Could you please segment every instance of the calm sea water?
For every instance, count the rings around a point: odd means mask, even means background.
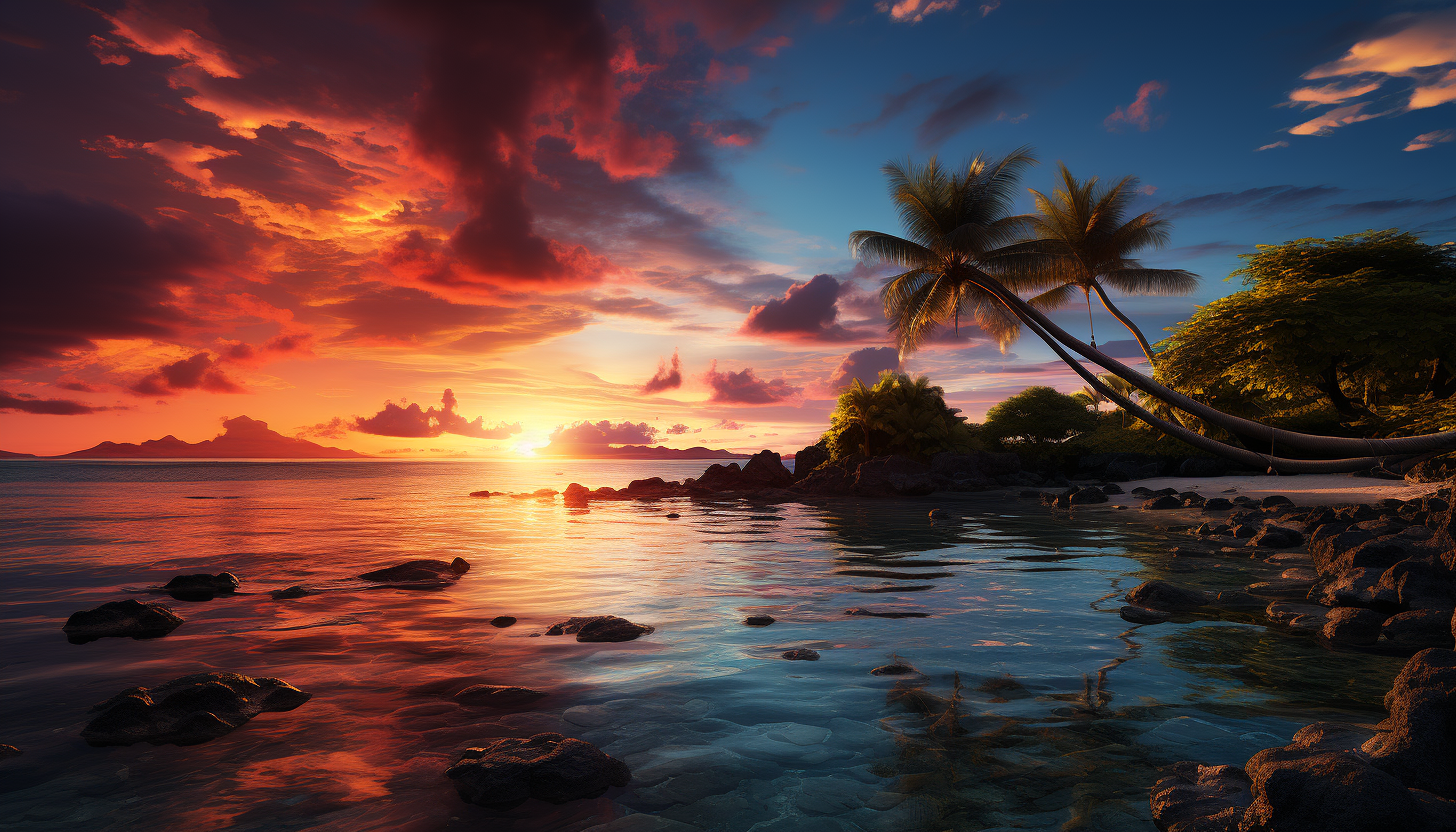
[[[712,830],[1151,830],[1146,795],[1160,765],[1181,759],[1237,763],[1317,718],[1373,723],[1400,660],[1332,652],[1245,619],[1128,628],[1113,596],[1152,576],[1208,587],[1238,586],[1279,571],[1252,559],[1170,559],[1165,536],[1094,511],[1068,516],[989,495],[817,506],[678,501],[605,503],[569,510],[558,500],[467,497],[470,490],[518,491],[696,475],[705,462],[0,462],[0,740],[25,752],[0,764],[0,830],[238,829],[419,830]],[[90,707],[123,689],[210,669],[281,678],[315,695],[295,712],[262,715],[225,737],[196,747],[89,748],[79,737]],[[464,747],[551,730],[591,741],[632,766],[634,783],[596,799],[555,806],[534,801],[506,813],[463,804],[442,773]],[[68,644],[59,627],[70,613],[128,597],[168,602],[187,622],[166,638]],[[400,560],[460,556],[473,567],[455,586],[440,591],[362,590],[351,584],[302,599],[275,602],[267,591],[297,584],[321,587]],[[537,635],[560,618],[611,613],[658,629],[629,644],[590,644]],[[458,706],[445,694],[469,683],[526,685],[550,693],[531,710],[509,713]],[[148,592],[175,574],[225,570],[242,577],[238,595],[190,604]],[[920,675],[882,678],[868,671],[899,659]],[[939,506],[964,514],[965,524],[934,525],[926,513]],[[778,656],[797,646],[819,650],[820,662],[787,662]],[[928,616],[896,619],[845,615],[853,607]],[[742,627],[746,614],[775,616],[769,628]],[[487,624],[499,614],[520,619],[506,630]]]

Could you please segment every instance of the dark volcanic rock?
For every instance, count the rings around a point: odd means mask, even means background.
[[[1297,603],[1289,601],[1276,601],[1269,604],[1265,611],[1266,616],[1272,623],[1288,627],[1292,629],[1321,634],[1330,611],[1329,609],[1318,605]]]
[[[1225,498],[1215,497],[1206,499],[1202,505],[1203,512],[1208,513],[1231,510],[1234,504]]]
[[[782,654],[782,658],[793,661],[816,661],[821,657],[818,652],[808,648],[798,648],[786,651]]]
[[[855,471],[853,493],[859,496],[912,496],[932,493],[935,487],[929,466],[904,456],[893,455],[873,458],[860,464]]]
[[[853,474],[836,465],[830,464],[821,464],[812,472],[793,486],[793,491],[822,496],[848,496],[854,484]]]
[[[1266,509],[1282,505],[1293,505],[1292,500],[1282,495],[1270,495],[1263,498],[1260,502],[1260,506]]]
[[[1453,647],[1453,638],[1451,628],[1452,611],[1448,609],[1442,610],[1416,610],[1400,613],[1389,618],[1383,623],[1381,635],[1393,645],[1405,650],[1421,650],[1427,648],[1449,649]]]
[[[1290,548],[1298,546],[1304,542],[1304,535],[1297,531],[1279,526],[1271,525],[1266,525],[1250,539],[1250,545],[1268,548]]]
[[[1208,603],[1208,596],[1201,591],[1183,588],[1163,581],[1146,581],[1127,593],[1125,600],[1131,604],[1167,612],[1175,612],[1202,607]]]
[[[702,475],[695,480],[693,484],[695,488],[713,491],[738,490],[745,488],[743,480],[743,472],[737,463],[715,464],[709,466]]]
[[[545,692],[529,688],[514,686],[505,686],[478,684],[466,688],[455,694],[454,700],[463,705],[499,708],[516,708],[527,705],[547,696]]]
[[[829,452],[823,447],[819,445],[809,445],[794,454],[794,466],[793,477],[796,481],[801,480],[820,466],[829,461],[830,457]]]
[[[144,741],[153,744],[195,745],[225,735],[262,712],[293,710],[312,696],[276,678],[255,678],[229,673],[202,673],[182,677],[155,688],[133,687],[95,706],[91,711],[100,713],[82,730],[81,737],[94,746],[130,745]]]
[[[1143,625],[1150,625],[1163,623],[1171,619],[1171,613],[1136,605],[1125,605],[1119,609],[1119,614],[1122,619],[1131,623]]]
[[[1449,610],[1456,606],[1456,583],[1450,573],[1432,563],[1419,560],[1406,560],[1395,564],[1382,574],[1375,587],[1374,596],[1379,600],[1411,610],[1436,609]]]
[[[886,612],[874,611],[861,607],[856,607],[845,610],[844,615],[897,619],[898,618],[924,618],[929,617],[929,613],[919,612]]]
[[[742,471],[743,479],[754,488],[772,487],[777,488],[786,488],[794,482],[794,475],[783,465],[779,454],[769,450],[762,450],[747,461]]]
[[[1239,829],[1277,832],[1388,832],[1397,818],[1402,829],[1422,828],[1414,822],[1423,815],[1414,796],[1399,780],[1371,766],[1357,754],[1345,751],[1311,753],[1308,749],[1292,746],[1266,749],[1254,755],[1245,768],[1252,781],[1253,800]]]
[[[207,601],[218,595],[233,594],[240,585],[239,579],[231,573],[224,572],[216,575],[206,574],[181,575],[173,577],[161,588],[175,599],[187,601]]]
[[[1167,510],[1180,508],[1184,507],[1182,501],[1175,496],[1171,495],[1164,495],[1147,500],[1140,506],[1144,510]]]
[[[442,586],[453,582],[468,571],[471,566],[462,558],[457,557],[450,563],[439,560],[426,559],[414,560],[401,564],[364,573],[357,576],[363,580],[385,584]]]
[[[631,772],[624,763],[606,754],[592,744],[555,733],[542,733],[528,739],[512,738],[498,739],[482,747],[465,749],[460,760],[446,771],[464,802],[498,809],[510,809],[532,798],[558,804],[602,795],[610,787],[625,787],[631,779]]]
[[[1068,502],[1073,505],[1098,504],[1108,502],[1108,497],[1103,490],[1094,486],[1089,486],[1081,488],[1073,488],[1068,495]]]
[[[1375,644],[1379,638],[1384,618],[1381,614],[1372,610],[1353,607],[1333,609],[1326,617],[1322,632],[1323,637],[1334,643],[1366,646]]]
[[[0,744],[0,761],[21,755],[23,752],[15,746],[7,744]]]
[[[871,675],[882,676],[905,675],[914,674],[919,673],[915,668],[907,664],[898,662],[874,668],[870,671]]]
[[[655,631],[652,626],[639,625],[613,615],[576,617],[554,624],[547,630],[546,635],[553,636],[575,634],[577,642],[620,642],[632,640]]]
[[[1232,765],[1206,766],[1191,762],[1179,762],[1170,767],[1151,789],[1150,804],[1154,821],[1158,829],[1167,832],[1235,832],[1252,798],[1250,777],[1240,768]]]
[[[295,585],[281,590],[276,590],[270,591],[270,596],[275,600],[291,600],[309,596],[315,594],[315,591],[299,585]]]
[[[1374,599],[1374,590],[1382,575],[1381,570],[1374,568],[1359,568],[1345,570],[1327,578],[1325,585],[1312,596],[1321,603],[1330,606],[1371,606]]]
[[[659,477],[648,478],[631,481],[622,492],[629,497],[636,498],[657,498],[671,496],[687,493],[680,482],[668,482]]]
[[[1295,600],[1302,600],[1306,598],[1313,584],[1312,580],[1279,578],[1271,580],[1258,582],[1249,585],[1244,589],[1251,594],[1266,598],[1279,598]]]
[[[501,615],[492,619],[489,623],[496,628],[507,628],[517,623],[517,617]]]
[[[154,603],[145,604],[132,599],[106,603],[95,609],[73,613],[62,628],[71,644],[81,644],[107,637],[129,637],[135,639],[147,639],[165,636],[185,621],[166,606]]]
[[[1125,493],[1124,489],[1116,483],[1107,483],[1101,487],[1104,494],[1111,495],[1120,495]]]
[[[772,616],[766,615],[753,615],[745,618],[742,623],[747,626],[767,626],[772,624],[776,621]]]
[[[1456,651],[1428,648],[1411,657],[1384,699],[1390,717],[1381,723],[1377,734],[1363,745],[1362,750],[1369,755],[1374,766],[1398,778],[1409,787],[1423,789],[1448,799],[1456,799]]]

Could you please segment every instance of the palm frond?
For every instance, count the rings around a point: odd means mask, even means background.
[[[1124,268],[1111,271],[1103,276],[1103,282],[1125,294],[1150,295],[1187,295],[1196,290],[1200,280],[1199,275],[1183,270],[1136,268]]]
[[[1071,283],[1067,283],[1051,289],[1028,299],[1028,303],[1034,307],[1044,312],[1048,312],[1062,308],[1076,301],[1076,296],[1079,292],[1079,288]]]

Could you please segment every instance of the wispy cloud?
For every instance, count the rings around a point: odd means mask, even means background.
[[[919,23],[931,14],[942,11],[949,11],[955,9],[958,4],[958,0],[902,0],[892,3],[886,0],[882,0],[874,5],[877,11],[888,14],[892,20],[899,22]]]
[[[1421,134],[1412,139],[1403,150],[1412,151],[1427,149],[1437,144],[1456,141],[1456,130],[1447,129],[1433,131]]]
[[[1147,131],[1164,120],[1162,115],[1154,116],[1151,111],[1153,97],[1160,98],[1165,94],[1167,87],[1164,83],[1157,81],[1147,81],[1140,86],[1133,102],[1124,107],[1118,107],[1104,119],[1104,126],[1110,130],[1118,130],[1124,125],[1136,126],[1140,131]]]
[[[1289,142],[1282,140],[1261,146],[1256,149],[1256,152],[1279,148],[1284,148],[1289,146]]]

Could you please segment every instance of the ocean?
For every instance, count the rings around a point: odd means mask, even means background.
[[[1118,617],[1119,595],[1149,577],[1208,587],[1241,586],[1279,571],[1252,558],[1171,558],[1169,533],[1091,513],[1069,515],[999,495],[954,495],[816,506],[677,499],[597,503],[573,510],[558,498],[468,497],[469,492],[624,486],[633,478],[696,476],[707,461],[376,461],[315,462],[3,461],[0,469],[0,741],[24,752],[0,763],[0,830],[589,830],[942,830],[1033,829],[1152,830],[1146,795],[1161,766],[1182,759],[1234,764],[1321,718],[1371,725],[1382,718],[1381,699],[1404,660],[1334,651],[1244,618],[1200,619],[1136,629]],[[296,711],[263,714],[224,737],[196,746],[89,747],[80,737],[91,707],[124,689],[211,670],[281,678],[313,695]],[[632,785],[559,806],[533,800],[506,812],[464,804],[443,773],[465,747],[549,730],[586,740],[630,765]],[[165,602],[187,620],[165,638],[69,644],[60,627],[71,613],[123,598]],[[472,568],[455,585],[435,591],[365,588],[353,576],[408,559],[462,557]],[[634,642],[598,644],[541,635],[554,621],[607,613],[657,628]],[[227,570],[242,579],[239,593],[203,602],[175,601],[155,590],[173,575]],[[471,683],[530,686],[548,695],[524,710],[502,711],[456,704],[450,694]],[[322,590],[305,598],[274,600],[268,591],[298,585]],[[780,654],[795,647],[819,651],[819,661],[785,661]],[[896,662],[919,672],[879,677],[869,671]],[[934,507],[964,516],[961,523],[931,523]],[[777,619],[770,627],[744,627],[743,618],[764,613]],[[519,622],[501,630],[488,622],[505,614]],[[845,614],[854,608],[909,617]]]

